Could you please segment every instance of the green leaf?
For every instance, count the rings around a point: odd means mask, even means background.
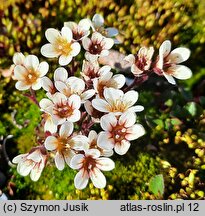
[[[149,184],[149,190],[156,196],[162,197],[164,193],[164,179],[162,174],[158,174],[160,175],[157,175],[151,178]]]
[[[203,110],[201,106],[194,102],[190,102],[186,104],[185,107],[185,108],[189,113],[192,117],[196,117],[202,114]]]
[[[160,119],[156,119],[152,121],[157,125],[159,125],[162,129],[164,126],[164,122]]]
[[[182,124],[182,120],[181,122],[178,118],[172,118],[171,120],[171,124],[174,125],[181,125]]]

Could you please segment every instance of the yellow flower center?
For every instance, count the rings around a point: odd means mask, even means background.
[[[55,48],[56,52],[60,54],[61,55],[68,56],[72,50],[71,45],[72,44],[65,39],[67,38],[59,37],[58,37],[55,42]]]
[[[36,81],[39,77],[39,73],[38,72],[31,69],[29,70],[28,70],[24,77],[25,81],[25,82],[27,85],[31,85],[36,82]]]
[[[122,101],[119,99],[115,101],[110,105],[109,104],[108,111],[113,112],[123,112],[127,110],[128,106],[127,104],[123,103],[123,101]]]

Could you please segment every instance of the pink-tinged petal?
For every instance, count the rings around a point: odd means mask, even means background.
[[[124,61],[126,61],[132,64],[136,63],[135,62],[135,56],[132,54],[130,54],[124,58]]]
[[[69,28],[72,30],[76,28],[77,28],[77,23],[70,21],[68,22],[64,22],[64,27],[68,27]]]
[[[104,50],[101,51],[100,56],[103,57],[108,56],[109,55],[109,51],[104,49]]]
[[[26,160],[24,161],[19,163],[18,166],[19,168],[17,170],[19,173],[20,174],[23,176],[27,176],[35,165],[35,162],[34,162],[30,160]]]
[[[78,24],[79,27],[85,31],[88,31],[90,29],[91,25],[91,20],[86,18],[81,20],[80,21]]]
[[[91,130],[88,135],[89,142],[93,142],[91,141],[96,140],[98,135],[97,135],[96,131],[92,130]]]
[[[114,75],[112,79],[113,79],[115,84],[115,88],[118,88],[119,89],[123,87],[125,83],[126,80],[124,75],[120,74],[116,74],[118,75]]]
[[[85,59],[89,61],[90,62],[94,62],[92,63],[96,62],[99,56],[100,55],[94,55],[90,53],[87,51],[85,54]]]
[[[44,144],[46,149],[51,151],[55,150],[58,146],[58,139],[56,137],[52,136],[48,136],[45,141]]]
[[[69,105],[70,105],[75,109],[79,109],[81,105],[81,100],[79,96],[74,94],[70,96],[68,100],[69,101]]]
[[[52,120],[55,125],[62,125],[66,120],[66,118],[62,118],[57,115],[52,115]]]
[[[100,74],[101,77],[102,75],[107,73],[110,72],[111,68],[109,65],[106,65],[102,67],[99,69],[99,70],[98,74]]]
[[[70,167],[73,169],[80,169],[81,168],[83,164],[83,160],[85,156],[82,154],[77,154],[75,155],[74,155],[70,162]]]
[[[134,75],[138,75],[144,72],[144,71],[139,69],[134,63],[131,67],[131,71]]]
[[[44,125],[44,130],[45,132],[48,131],[51,133],[56,133],[57,131],[57,125],[54,124],[50,115],[46,120],[45,124]]]
[[[101,155],[105,157],[110,157],[114,154],[113,150],[108,150],[102,149]]]
[[[66,81],[68,78],[68,73],[66,69],[62,67],[57,68],[54,72],[54,81],[59,81],[66,82]]]
[[[65,166],[65,163],[64,158],[62,154],[58,152],[56,152],[55,159],[55,164],[58,170],[63,170]]]
[[[28,90],[31,86],[26,84],[26,83],[22,81],[18,81],[15,85],[16,89],[20,90],[21,91]]]
[[[61,36],[59,31],[53,28],[50,28],[46,30],[45,35],[47,40],[51,43],[55,43],[56,39]]]
[[[106,28],[107,33],[107,37],[113,37],[118,35],[119,33],[119,32],[116,28],[112,27],[107,27],[109,28]]]
[[[109,108],[110,106],[105,100],[101,99],[93,99],[92,101],[92,105],[93,107],[101,112],[109,112]]]
[[[93,168],[95,169],[90,170],[90,178],[96,188],[104,188],[106,185],[106,179],[102,172],[97,168]]]
[[[56,92],[53,97],[53,102],[56,104],[61,104],[63,102],[67,101],[67,97],[63,94],[58,92]]]
[[[53,105],[53,104],[49,99],[45,98],[43,98],[39,103],[40,106],[42,110],[47,111],[48,111],[48,108],[50,111],[50,107],[54,106]]]
[[[192,74],[192,71],[187,67],[183,65],[177,65],[172,68],[169,68],[173,71],[172,74],[175,78],[183,80],[191,78]]]
[[[95,92],[95,90],[94,89],[90,89],[81,94],[82,103],[83,102],[84,102],[94,96]]]
[[[31,180],[36,182],[37,181],[38,181],[40,177],[44,167],[44,165],[42,161],[40,164],[36,164],[31,171],[30,176]]]
[[[68,55],[68,56],[61,55],[59,58],[59,63],[61,66],[65,66],[69,64],[72,60],[72,56]]]
[[[104,39],[103,35],[98,32],[94,32],[91,37],[91,40],[95,42],[100,42]]]
[[[70,162],[71,160],[75,154],[72,150],[70,150],[65,152],[64,153],[64,159],[67,165],[70,166]]]
[[[70,96],[71,93],[69,89],[65,83],[61,81],[55,81],[55,86],[58,91],[66,96]]]
[[[94,25],[95,28],[98,28],[103,26],[104,24],[104,18],[99,14],[95,14],[92,19],[92,21]]]
[[[13,158],[12,163],[15,163],[16,164],[22,161],[24,157],[25,157],[29,154],[25,153],[27,154],[21,154]]]
[[[111,48],[114,44],[114,40],[110,38],[104,38],[103,43],[104,41],[104,45],[103,48],[107,50],[111,49]]]
[[[97,163],[96,165],[97,167],[98,168],[103,171],[110,171],[115,168],[115,164],[112,160],[108,158],[102,158],[104,157],[96,159]]]
[[[87,137],[83,135],[77,135],[73,137],[71,141],[73,143],[72,148],[76,150],[80,151],[88,149],[89,145],[88,146],[89,141]]]
[[[132,141],[130,140],[134,140],[144,135],[145,134],[145,130],[143,126],[140,124],[136,124],[132,126],[127,129],[126,133],[127,133],[125,137],[126,139]]]
[[[91,157],[95,159],[100,157],[100,151],[97,149],[88,149],[86,152],[86,156],[93,156]]]
[[[40,150],[36,150],[31,153],[29,153],[29,156],[28,154],[27,159],[29,159],[37,163],[41,161],[42,157]]]
[[[110,133],[106,132],[100,132],[98,136],[97,143],[97,145],[101,148],[106,150],[110,150],[113,149],[114,145],[114,140],[110,137]]]
[[[37,70],[37,69],[39,65],[39,61],[37,56],[33,55],[29,55],[25,58],[24,65],[27,67],[25,68],[32,69]]]
[[[144,107],[140,105],[138,105],[130,107],[127,111],[132,112],[136,113],[134,112],[140,112],[144,110]]]
[[[25,77],[27,73],[27,69],[24,67],[20,65],[16,65],[18,66],[15,66],[14,71],[14,78],[18,80],[24,80],[25,78],[23,77]]]
[[[61,29],[61,33],[64,38],[67,38],[65,39],[69,42],[71,42],[71,41],[73,38],[73,34],[70,28],[66,27],[64,27]]]
[[[121,101],[122,98],[124,93],[123,92],[122,90],[111,88],[106,88],[103,93],[105,98],[108,102],[110,104],[112,104],[118,100]]]
[[[164,77],[166,78],[168,82],[174,85],[176,84],[176,82],[172,76],[164,72],[163,73]]]
[[[91,40],[90,39],[86,37],[87,38],[83,38],[82,43],[83,47],[85,50],[89,50],[89,47],[91,43]]]
[[[38,90],[42,87],[41,82],[42,84],[41,79],[40,77],[39,79],[37,79],[35,83],[33,83],[31,87],[32,87],[33,90]]]
[[[135,124],[136,120],[136,114],[132,112],[126,112],[122,114],[119,119],[119,123],[120,125],[124,125],[126,127],[130,127]]]
[[[47,77],[46,76],[41,78],[41,83],[42,87],[45,91],[49,92],[53,89],[54,85],[53,87],[53,82]]]
[[[181,48],[177,48],[172,51],[168,57],[169,61],[170,59],[172,63],[178,64],[185,61],[189,58],[191,53],[189,49],[187,48],[179,47]]]
[[[42,46],[40,51],[42,55],[48,58],[54,58],[59,56],[59,54],[56,50],[54,46],[51,44],[46,44]]]
[[[157,64],[156,63],[157,68],[163,70],[163,67],[164,59],[162,54],[159,54]]]
[[[170,53],[171,49],[171,42],[168,40],[167,40],[163,42],[160,47],[159,52],[160,57],[162,55],[164,57],[165,57]]]
[[[130,147],[130,142],[126,140],[122,140],[121,143],[116,144],[114,147],[115,152],[120,155],[122,155],[126,154]]]
[[[75,109],[72,114],[71,116],[67,117],[67,121],[74,122],[75,122],[79,121],[81,116],[81,112],[79,110]]]
[[[61,125],[59,133],[60,137],[67,138],[68,137],[72,134],[74,126],[73,127],[73,123],[69,122],[65,122],[65,123]]]
[[[16,53],[15,53],[13,57],[13,61],[15,65],[23,65],[24,64],[25,56],[20,52]]]
[[[138,95],[139,95],[137,91],[132,90],[127,92],[124,94],[123,100],[125,104],[129,107],[133,106],[137,101],[138,99]]]
[[[117,122],[117,119],[113,113],[108,113],[110,114],[107,114],[101,117],[100,122],[100,124],[103,130],[108,131],[112,131],[112,128],[116,126]]]
[[[89,176],[87,172],[88,171],[86,171],[83,169],[81,169],[76,175],[74,179],[74,184],[77,189],[83,189],[87,186],[89,178]]]
[[[72,50],[70,54],[73,56],[77,56],[79,53],[81,49],[81,47],[79,43],[77,42],[75,42],[71,44],[71,46]]]
[[[45,62],[41,62],[39,65],[38,70],[40,73],[40,77],[42,77],[46,75],[49,69],[49,67],[48,63],[44,61]]]
[[[85,89],[85,82],[81,79],[74,76],[72,76],[68,78],[66,82],[67,85],[70,86],[71,90],[72,88],[72,92],[74,92],[78,94],[81,94]]]

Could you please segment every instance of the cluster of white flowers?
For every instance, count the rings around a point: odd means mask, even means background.
[[[74,179],[75,187],[79,189],[85,188],[90,178],[95,187],[103,189],[106,185],[106,181],[105,177],[101,171],[109,171],[115,168],[114,162],[110,158],[114,153],[121,155],[126,154],[130,147],[132,141],[137,139],[145,134],[145,130],[143,126],[136,122],[136,112],[144,111],[144,107],[140,105],[136,105],[138,98],[138,92],[131,89],[135,85],[126,86],[126,77],[122,74],[113,74],[109,65],[100,65],[99,58],[109,55],[109,51],[114,45],[120,42],[115,38],[118,33],[117,29],[113,28],[104,28],[104,18],[97,13],[92,20],[88,19],[81,20],[78,24],[74,22],[65,22],[61,31],[51,28],[46,31],[45,35],[49,43],[45,44],[41,49],[41,54],[46,57],[51,58],[58,58],[60,66],[54,71],[52,80],[46,76],[49,69],[48,63],[44,62],[39,63],[38,57],[31,55],[25,56],[21,53],[16,53],[13,58],[14,64],[14,77],[17,81],[16,86],[17,90],[26,90],[30,89],[33,97],[34,97],[33,91],[42,88],[46,91],[46,98],[44,98],[37,104],[43,113],[41,123],[45,133],[41,143],[32,149],[29,153],[20,155],[14,158],[13,162],[18,164],[17,169],[20,174],[24,176],[30,174],[32,180],[37,182],[49,158],[53,158],[57,169],[63,170],[66,164],[73,169],[79,170]],[[188,59],[190,52],[187,48],[180,48],[174,49],[170,54],[171,46],[170,41],[165,41],[161,46],[159,50],[159,55],[154,63],[152,59],[154,52],[154,47],[147,48],[143,46],[136,55],[130,54],[123,60],[130,63],[131,71],[136,78],[147,76],[152,72],[160,75],[164,75],[168,82],[175,84],[173,76],[179,79],[188,79],[191,75],[191,71],[186,67],[178,64]],[[76,67],[76,57],[83,49],[85,58],[81,68]],[[80,72],[80,77],[75,76],[76,72]],[[100,127],[94,127],[97,123]]]

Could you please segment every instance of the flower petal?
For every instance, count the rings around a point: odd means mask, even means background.
[[[24,67],[20,65],[16,65],[18,66],[15,66],[14,71],[14,78],[18,80],[22,80],[23,81],[24,80],[27,73],[27,69]]]
[[[106,27],[107,35],[105,36],[109,37],[113,37],[118,35],[119,33],[119,32],[116,28],[112,27],[108,27],[107,29]]]
[[[138,95],[139,95],[137,91],[132,90],[127,92],[124,94],[123,100],[125,104],[129,107],[133,106],[137,101],[138,99]]]
[[[104,188],[106,185],[106,179],[102,172],[97,168],[93,168],[95,169],[90,170],[90,178],[93,183],[95,187],[100,188]]]
[[[114,140],[110,138],[110,134],[107,132],[100,132],[98,136],[97,143],[98,146],[103,149],[107,150],[111,150],[114,146]]]
[[[112,79],[114,82],[115,87],[114,85],[114,87],[119,89],[123,87],[125,83],[126,80],[124,75],[120,74],[116,74],[118,75],[114,75]]]
[[[92,19],[92,21],[94,25],[95,28],[98,28],[104,25],[104,20],[103,16],[102,16],[99,14],[95,14]]]
[[[48,63],[44,61],[45,62],[41,62],[39,65],[38,70],[40,73],[40,75],[38,76],[42,77],[46,75],[49,69],[49,67]]]
[[[32,69],[37,70],[37,69],[39,65],[39,61],[37,56],[33,55],[29,55],[25,58],[24,65],[27,67],[25,68]]]
[[[63,170],[65,166],[65,162],[62,154],[58,152],[56,152],[55,159],[55,164],[58,170]]]
[[[162,55],[164,57],[165,57],[170,53],[171,49],[171,42],[168,40],[167,40],[163,42],[160,47],[159,52],[160,57]]]
[[[42,161],[40,164],[36,164],[31,171],[30,176],[31,180],[34,181],[38,181],[38,180],[40,177],[44,167],[44,163]]]
[[[27,153],[25,154],[21,154],[13,158],[12,163],[18,163],[23,160],[24,157],[28,155]]]
[[[48,58],[54,58],[59,56],[59,54],[56,50],[54,46],[51,44],[46,44],[42,46],[40,51],[42,55]]]
[[[83,189],[87,186],[89,178],[89,176],[87,172],[88,171],[86,171],[83,169],[81,169],[76,175],[74,179],[74,184],[77,189]]]
[[[81,49],[81,47],[79,43],[77,42],[75,42],[71,44],[71,46],[72,50],[70,54],[73,56],[77,56],[79,53]]]
[[[92,102],[92,106],[96,109],[102,112],[109,112],[109,108],[110,106],[105,100],[101,99],[93,99]]]
[[[35,83],[33,83],[31,87],[32,87],[33,90],[38,90],[42,87],[41,82],[42,84],[41,79],[40,77],[39,79],[37,79]]]
[[[105,99],[109,102],[107,103],[112,104],[119,100],[120,101],[121,101],[123,94],[124,94],[122,90],[111,88],[107,88],[104,90],[104,94],[103,92]]]
[[[124,113],[120,116],[119,120],[119,124],[122,125],[124,125],[126,127],[130,127],[135,124],[136,120],[136,116],[135,113],[131,112],[128,112],[130,111]]]
[[[188,48],[180,47],[181,48],[177,48],[172,51],[169,56],[168,59],[170,59],[172,63],[178,64],[185,61],[190,57],[190,53],[191,53],[189,49]]]
[[[64,38],[67,38],[65,39],[69,42],[71,42],[72,38],[73,40],[73,35],[72,31],[69,27],[65,27],[65,26],[61,29],[61,33]]]
[[[106,171],[110,171],[115,168],[115,164],[111,159],[107,158],[105,158],[101,157],[101,158],[96,159],[97,161],[96,165],[98,169],[99,168],[101,170]]]
[[[68,77],[68,73],[66,69],[62,67],[57,68],[54,72],[54,81],[59,81],[66,82],[66,81]]]
[[[70,162],[70,167],[73,169],[80,169],[81,168],[83,164],[82,163],[85,156],[82,154],[77,154],[75,155],[74,155]]]
[[[16,89],[23,91],[24,90],[28,90],[31,86],[26,84],[26,83],[22,81],[18,81],[15,85]]]
[[[89,99],[95,94],[95,90],[94,89],[90,89],[81,94],[82,103],[83,102],[84,102]]]
[[[45,91],[49,92],[53,89],[54,85],[53,87],[53,82],[47,77],[46,76],[41,78],[41,83],[42,87]]]
[[[59,64],[62,66],[66,66],[67,65],[71,62],[72,58],[73,57],[69,55],[67,56],[61,55],[59,58]]]
[[[40,106],[42,110],[47,111],[49,110],[50,112],[50,107],[54,106],[53,105],[53,104],[49,99],[45,98],[43,98],[39,103]]]
[[[117,119],[113,113],[108,113],[110,114],[107,114],[101,117],[100,122],[100,124],[103,130],[108,131],[112,131],[112,128],[116,126],[117,122]]]
[[[114,44],[114,40],[110,38],[104,38],[103,40],[104,44],[103,48],[106,50],[112,49],[111,48]]]
[[[81,105],[81,100],[79,96],[75,94],[74,94],[70,96],[68,100],[69,101],[69,105],[73,107],[71,108],[78,109],[79,109]]]
[[[25,58],[25,56],[20,52],[16,53],[15,53],[13,57],[13,61],[15,65],[23,65]]]
[[[47,40],[51,43],[55,43],[56,39],[61,36],[59,31],[53,28],[50,28],[46,30],[45,35]]]
[[[72,134],[74,126],[73,127],[73,123],[70,122],[66,122],[61,125],[59,133],[60,137],[67,138],[68,137]]]
[[[177,65],[171,69],[173,72],[173,74],[172,74],[175,78],[183,80],[191,78],[192,74],[192,71],[187,67],[183,65]]]
[[[132,141],[130,140],[134,140],[144,135],[145,134],[145,130],[143,126],[140,124],[137,124],[133,125],[134,126],[128,128],[126,132],[127,133],[125,137],[126,139]]]
[[[51,133],[56,133],[57,131],[57,125],[54,124],[52,119],[50,115],[49,118],[48,116],[44,125],[44,130],[45,132],[48,131]]]
[[[79,121],[81,116],[81,112],[79,110],[75,109],[72,114],[71,116],[67,117],[67,121],[74,122],[75,122]]]
[[[140,105],[138,105],[130,107],[127,111],[132,112],[140,112],[144,110],[144,107]]]
[[[176,84],[176,82],[172,76],[164,72],[163,73],[164,77],[166,78],[168,82],[174,85]]]
[[[86,37],[87,38],[83,38],[82,43],[83,47],[85,50],[89,50],[89,47],[91,43],[91,40],[90,39]]]
[[[39,163],[42,159],[42,155],[39,149],[37,150],[36,150],[31,153],[29,153],[29,156],[28,154],[27,159],[29,159],[37,163],[38,161]]]
[[[67,97],[63,94],[58,92],[56,92],[53,97],[53,102],[56,104],[61,104],[63,102],[67,101]]]
[[[48,136],[45,141],[44,144],[46,149],[51,151],[55,150],[58,146],[58,139],[56,137],[52,136]]]
[[[121,143],[115,144],[114,149],[117,154],[122,155],[126,154],[128,150],[130,147],[130,142],[126,140],[122,140]]]

